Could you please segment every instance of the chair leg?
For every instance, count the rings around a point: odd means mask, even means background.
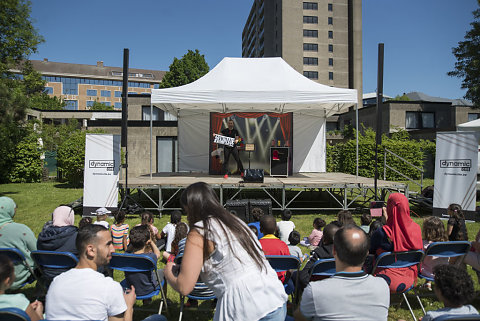
[[[419,296],[416,288],[414,288],[414,293],[418,301],[424,315],[426,314],[426,312]]]
[[[179,320],[177,321],[181,321],[182,319],[183,313],[184,303],[185,297],[186,296],[180,295],[180,305]]]
[[[417,320],[415,316],[408,300],[405,293],[402,293],[404,299],[407,304],[408,307],[411,313],[412,317],[414,321],[418,321]]]

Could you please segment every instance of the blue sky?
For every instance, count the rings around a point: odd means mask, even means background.
[[[85,0],[81,1],[65,0],[32,0],[32,14],[35,26],[46,41],[39,46],[38,52],[29,58],[40,60],[46,57],[51,61],[94,65],[100,59],[108,66],[123,66],[123,48],[130,48],[130,68],[167,70],[174,57],[179,58],[190,49],[200,49],[211,69],[224,57],[241,57],[241,34],[253,0],[141,0],[137,1],[119,0]],[[420,91],[430,95],[448,98],[461,98],[466,92],[460,88],[462,80],[445,75],[454,68],[455,59],[451,50],[464,36],[473,18],[471,12],[478,7],[476,0],[363,0],[363,83],[364,93],[376,91],[378,42],[384,42],[385,48],[384,94],[394,96],[405,92]]]

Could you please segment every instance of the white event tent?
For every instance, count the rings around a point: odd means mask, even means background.
[[[345,110],[349,107],[357,104],[357,90],[331,87],[310,80],[296,71],[281,58],[224,58],[219,64],[204,76],[192,83],[177,87],[152,90],[151,103],[178,118],[179,171],[208,172],[209,163],[210,119],[210,112],[225,113],[258,112],[285,113],[293,112],[293,172],[326,172],[326,140],[325,135],[326,117]]]

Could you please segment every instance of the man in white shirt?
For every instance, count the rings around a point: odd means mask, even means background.
[[[371,276],[362,271],[362,267],[369,250],[369,241],[365,232],[355,225],[348,225],[335,232],[333,254],[335,259],[336,269],[336,274],[330,278],[309,283],[305,289],[299,307],[294,313],[295,321],[313,320],[387,320],[390,297],[389,287],[384,279]]]
[[[91,224],[86,226],[79,230],[76,241],[79,257],[79,261],[76,267],[57,276],[51,284],[46,297],[46,319],[51,320],[85,320],[132,321],[133,307],[136,300],[136,296],[134,287],[124,292],[120,284],[109,277],[97,272],[98,267],[108,264],[114,251],[111,234],[104,226]]]

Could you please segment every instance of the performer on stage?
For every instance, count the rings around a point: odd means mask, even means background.
[[[243,176],[244,168],[239,156],[239,154],[236,144],[232,147],[224,145],[224,152],[223,173],[225,174],[225,178],[228,178],[228,173],[227,168],[230,155],[232,155],[237,163],[237,166],[240,171],[242,178]],[[229,119],[227,123],[229,128],[226,128],[221,131],[222,135],[233,138],[235,138],[235,143],[237,143],[239,136],[238,131],[234,127],[234,123],[232,119]]]

